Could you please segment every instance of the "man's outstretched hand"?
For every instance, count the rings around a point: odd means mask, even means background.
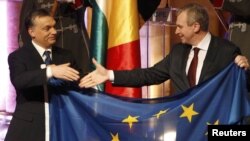
[[[101,65],[93,58],[92,61],[96,68],[95,70],[85,76],[80,80],[79,87],[84,88],[88,88],[96,86],[99,84],[103,83],[109,79],[109,77],[108,70]]]

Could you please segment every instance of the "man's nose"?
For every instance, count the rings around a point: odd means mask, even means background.
[[[179,32],[178,28],[175,29],[175,34],[178,34]]]
[[[57,32],[55,28],[52,28],[52,32],[51,30],[52,34],[57,34]]]

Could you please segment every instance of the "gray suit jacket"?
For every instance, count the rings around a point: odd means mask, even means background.
[[[156,64],[152,67],[144,69],[137,69],[130,71],[114,71],[115,79],[113,85],[139,87],[144,85],[148,85],[159,84],[169,79],[173,82],[173,86],[177,94],[186,90],[190,87],[186,74],[185,70],[187,62],[188,57],[191,47],[190,45],[182,44],[176,44],[172,49],[170,53],[162,60]],[[233,62],[236,55],[240,54],[240,49],[229,41],[212,36],[212,38],[208,50],[207,54],[205,58],[200,77],[199,82],[200,83],[210,78],[219,72],[232,62]]]

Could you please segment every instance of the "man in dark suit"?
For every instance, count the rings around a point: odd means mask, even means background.
[[[56,42],[56,38],[55,21],[45,9],[41,9],[33,12],[26,18],[25,23],[26,28],[32,40],[32,42],[15,51],[9,55],[8,59],[11,81],[15,88],[17,95],[16,99],[17,103],[15,111],[7,133],[5,141],[44,141],[49,139],[48,130],[49,132],[48,111],[48,104],[50,96],[48,94],[48,81],[51,79],[60,79],[68,81],[77,81],[79,78],[79,72],[76,70],[77,66],[73,56],[70,52],[64,49],[52,45]],[[50,52],[47,57],[44,52]]]
[[[234,61],[237,65],[246,69],[249,67],[246,57],[240,55],[240,49],[236,46],[227,40],[218,38],[211,35],[208,30],[209,20],[208,14],[204,7],[197,4],[188,4],[179,10],[177,14],[177,19],[176,23],[177,27],[175,32],[180,38],[182,43],[173,46],[171,52],[162,60],[156,64],[152,67],[143,69],[128,70],[124,70],[118,71],[107,70],[99,64],[93,59],[96,69],[80,80],[79,86],[88,88],[104,82],[108,80],[113,81],[113,85],[126,86],[139,87],[145,85],[149,85],[158,84],[170,79],[172,80],[174,88],[177,94],[184,91],[191,87],[187,77],[191,64],[194,54],[194,48],[198,48],[198,60],[194,84],[198,84],[212,77],[223,69],[232,62]]]
[[[89,36],[88,36],[84,21],[85,17],[85,12],[87,7],[91,7],[91,4],[89,0],[23,0],[20,16],[19,37],[19,45],[22,46],[26,44],[26,43],[30,43],[30,37],[27,31],[24,26],[24,20],[27,14],[36,9],[40,9],[41,8],[46,9],[49,13],[55,6],[55,1],[58,1],[58,5],[56,8],[54,17],[56,21],[56,29],[58,32],[56,41],[55,45],[70,50],[73,54],[75,58],[77,58],[76,62],[78,66],[82,69],[83,73],[87,73],[89,70],[89,57],[90,59],[89,50]],[[144,21],[148,20],[159,4],[161,0],[138,0],[138,9]]]
[[[70,50],[73,54],[75,58],[77,58],[76,62],[79,67],[85,73],[89,72],[88,66],[89,68],[89,37],[84,23],[85,15],[86,8],[90,6],[89,0],[58,0],[57,7],[54,0],[23,0],[20,16],[20,21],[19,32],[20,30],[19,42],[20,46],[30,43],[31,39],[25,27],[24,22],[26,16],[30,12],[41,8],[46,9],[49,13],[55,8],[54,18],[56,22],[55,29],[56,27],[57,33],[56,41],[55,45],[62,48]]]

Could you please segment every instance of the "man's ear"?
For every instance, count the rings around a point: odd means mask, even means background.
[[[199,31],[200,31],[200,24],[197,22],[196,21],[193,25],[194,31],[195,33]]]
[[[30,28],[29,27],[28,32],[32,39],[33,38],[35,37],[35,34],[32,28]]]

